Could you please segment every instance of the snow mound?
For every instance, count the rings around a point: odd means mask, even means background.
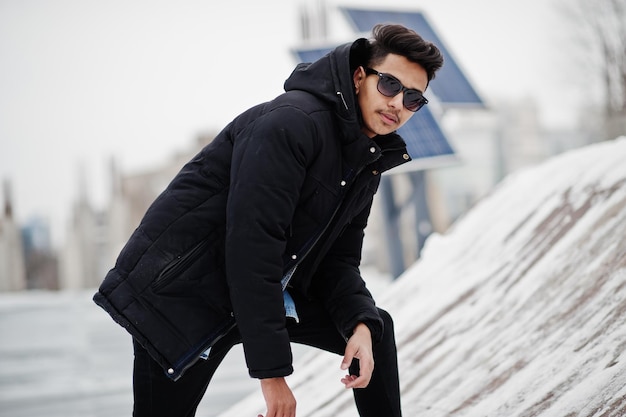
[[[414,265],[379,298],[378,303],[395,317],[404,415],[425,417],[462,416],[507,416],[614,417],[626,415],[626,192],[626,137],[567,152],[509,177],[444,235],[433,235],[428,241],[421,260]],[[340,383],[339,357],[323,353],[312,353],[296,363],[296,372],[289,381],[298,401],[298,417],[358,417],[351,394]],[[225,417],[254,416],[265,410],[262,395],[257,392],[221,415]]]

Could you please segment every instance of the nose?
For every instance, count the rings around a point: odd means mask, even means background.
[[[404,92],[401,91],[401,92],[390,98],[389,103],[390,106],[397,109],[402,110],[403,106],[403,98]]]

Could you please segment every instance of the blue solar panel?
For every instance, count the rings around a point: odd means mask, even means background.
[[[298,49],[293,51],[297,56],[299,62],[307,62],[311,63],[317,60],[325,55],[332,50],[335,46],[323,48],[305,49]]]
[[[454,155],[454,152],[430,110],[426,106],[421,109],[403,126],[397,131],[406,142],[409,155],[415,160],[424,158],[428,158],[446,155]]]
[[[463,73],[449,51],[421,12],[407,12],[376,10],[368,10],[348,8],[340,8],[358,32],[370,32],[373,26],[379,23],[397,23],[414,30],[425,39],[434,43],[441,51],[444,56],[444,65],[441,70],[437,72],[436,78],[431,82],[430,87],[443,105],[465,105],[484,106],[483,102]]]
[[[311,63],[317,60],[325,55],[332,50],[336,46],[332,46],[325,48],[303,49],[295,49],[294,52],[298,58],[299,62],[306,62]]]

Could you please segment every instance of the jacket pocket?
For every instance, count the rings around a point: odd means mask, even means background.
[[[153,291],[157,291],[170,283],[186,271],[199,259],[208,248],[209,244],[209,239],[204,239],[184,254],[180,255],[170,262],[157,277],[152,284]]]

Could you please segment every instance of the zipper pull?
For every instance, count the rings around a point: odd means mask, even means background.
[[[349,109],[347,104],[342,93],[339,91],[338,90],[337,95],[339,95],[341,99],[346,110],[348,110]]]

